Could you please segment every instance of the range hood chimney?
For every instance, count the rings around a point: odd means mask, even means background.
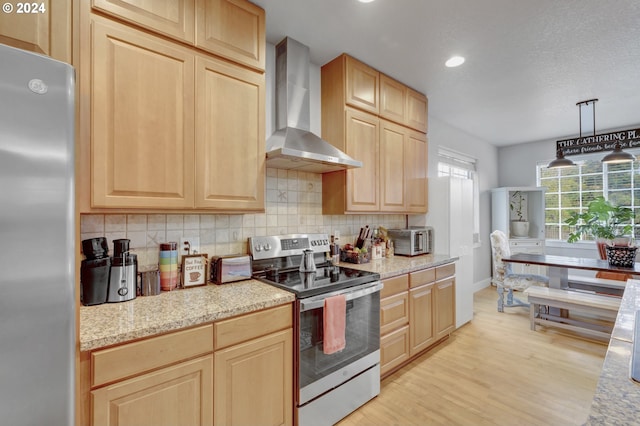
[[[310,132],[309,61],[310,56],[308,47],[286,36],[276,47],[276,124],[277,130],[266,140],[266,148],[267,166],[282,169],[292,169],[305,172],[324,173],[353,168],[362,167],[362,162],[355,160],[314,134]]]

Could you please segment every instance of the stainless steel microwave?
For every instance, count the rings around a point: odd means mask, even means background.
[[[429,227],[423,228],[401,229],[391,229],[387,232],[394,243],[394,250],[395,254],[400,255],[412,256],[432,253],[433,249],[433,228]]]

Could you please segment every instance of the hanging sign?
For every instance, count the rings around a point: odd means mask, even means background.
[[[556,150],[561,150],[565,156],[602,152],[605,151],[613,151],[616,143],[619,142],[622,149],[640,147],[640,128],[635,129],[625,130],[595,135],[586,137],[561,140],[556,142]]]

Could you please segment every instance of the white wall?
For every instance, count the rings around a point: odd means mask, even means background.
[[[542,141],[503,147],[498,150],[499,172],[498,181],[499,187],[516,186],[536,186],[536,167],[538,162],[549,162],[555,158],[555,141]]]
[[[480,214],[480,236],[481,242],[480,247],[474,248],[474,261],[473,282],[477,284],[488,280],[491,276],[491,253],[489,237],[491,222],[491,198],[490,190],[498,185],[498,151],[496,147],[486,142],[476,138],[429,115],[428,139],[429,143],[429,177],[434,179],[437,175],[438,150],[440,146],[462,153],[477,160],[477,165],[480,200],[479,204]],[[438,209],[438,194],[429,193],[429,210]],[[426,224],[429,224],[429,213],[426,217]]]

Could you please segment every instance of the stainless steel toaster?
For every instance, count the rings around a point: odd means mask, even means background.
[[[251,256],[238,254],[239,255],[234,255],[215,257],[211,258],[210,279],[212,283],[221,284],[237,281],[251,279],[252,275],[252,263]]]
[[[395,249],[394,250],[395,254],[398,255],[412,256],[432,253],[433,249],[433,227],[425,227],[423,228],[399,229],[392,229],[388,230],[389,237],[393,240]]]

